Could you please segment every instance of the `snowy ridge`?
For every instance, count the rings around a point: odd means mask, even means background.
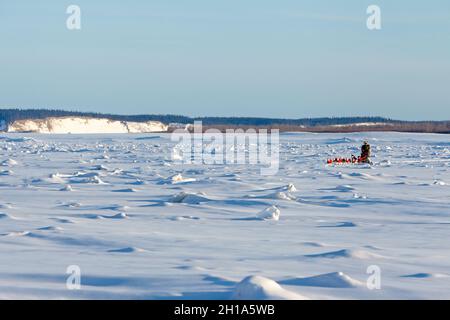
[[[103,118],[73,117],[54,117],[56,118],[16,120],[8,126],[0,124],[0,130],[7,130],[7,132],[26,132],[64,134],[68,133],[79,134],[115,133],[138,133],[161,132],[166,132],[169,126],[157,121],[140,122],[118,121]]]

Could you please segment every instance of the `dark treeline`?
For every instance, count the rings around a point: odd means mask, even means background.
[[[206,117],[202,118],[197,118],[194,120],[202,120],[204,125],[226,125],[249,126],[304,126],[309,127],[335,125],[347,125],[357,123],[392,123],[398,121],[380,117],[333,117],[313,118],[291,119],[265,118],[245,117]]]
[[[167,124],[172,123],[180,123],[185,124],[192,123],[196,120],[202,121],[204,125],[220,125],[243,126],[305,126],[309,127],[335,125],[344,125],[358,123],[392,123],[401,122],[381,117],[341,117],[290,119],[265,118],[249,117],[202,117],[196,118],[179,115],[119,115],[87,112],[69,111],[53,109],[0,109],[0,120],[4,120],[8,125],[16,120],[33,119],[43,119],[51,117],[81,117],[104,118],[120,121],[132,121],[137,122],[156,121],[160,121]]]
[[[105,118],[113,120],[122,121],[147,122],[145,121],[160,121],[164,123],[170,123],[174,122],[179,123],[189,123],[193,121],[189,118],[184,116],[174,115],[119,115],[88,112],[69,111],[53,109],[0,109],[0,120],[5,120],[6,123],[9,124],[17,120],[34,119],[43,119],[51,117],[80,117],[101,118]]]
[[[224,132],[229,129],[240,129],[245,130],[252,129],[256,130],[263,129],[271,130],[276,129],[282,132],[304,132],[327,133],[341,133],[364,132],[386,132],[390,131],[395,132],[422,133],[429,133],[450,134],[450,121],[426,121],[422,122],[405,122],[378,124],[367,126],[362,126],[354,124],[342,125],[343,126],[328,125],[306,126],[279,125],[259,126],[235,126],[225,125],[203,126],[203,131],[214,128]],[[193,131],[192,127],[189,131]]]

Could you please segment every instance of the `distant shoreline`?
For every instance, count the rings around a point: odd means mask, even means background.
[[[196,121],[202,121],[203,131],[213,128],[222,131],[229,129],[277,129],[281,132],[301,132],[334,133],[366,132],[370,131],[381,132],[391,131],[396,132],[429,133],[450,134],[450,121],[409,121],[397,120],[381,117],[332,117],[287,119],[248,117],[190,117],[179,115],[154,115],[150,114],[138,115],[121,115],[47,109],[0,109],[0,131],[8,131],[8,127],[24,120],[40,121],[49,119],[73,117],[91,119],[105,119],[113,121],[141,123],[156,121],[167,126],[167,132],[171,132],[176,129],[189,127]]]
[[[332,125],[328,126],[301,127],[289,126],[280,126],[276,125],[266,126],[258,126],[254,127],[248,126],[203,126],[203,131],[214,128],[224,132],[228,129],[241,129],[245,130],[250,129],[257,129],[255,130],[265,129],[269,130],[276,129],[282,132],[294,132],[317,133],[346,133],[369,132],[393,132],[416,133],[450,134],[450,122],[446,123],[437,123],[423,122],[417,123],[406,122],[392,125],[389,124],[369,126],[365,127],[357,125],[348,125],[336,127]]]

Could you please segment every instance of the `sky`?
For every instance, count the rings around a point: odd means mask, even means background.
[[[131,0],[127,1],[107,0],[0,0],[0,108],[14,107],[27,108],[37,107],[124,114],[179,114],[191,116],[244,116],[290,118],[333,116],[380,116],[408,120],[450,120],[450,1],[446,0],[382,0],[315,0]],[[67,7],[73,3],[81,8],[81,30],[67,30]],[[381,30],[367,30],[367,6],[377,4],[381,10]]]

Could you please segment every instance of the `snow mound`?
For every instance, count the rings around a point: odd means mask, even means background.
[[[305,257],[312,258],[329,258],[333,259],[336,258],[352,258],[365,260],[366,259],[382,258],[382,256],[371,253],[367,251],[361,250],[342,249],[342,250],[326,252],[322,253],[316,254],[305,255]]]
[[[188,182],[192,182],[197,180],[193,178],[184,178],[181,174],[177,174],[169,178],[172,184]]]
[[[8,214],[4,213],[1,213],[0,211],[0,220],[5,219],[14,219],[12,220],[16,219],[16,218]]]
[[[384,160],[380,161],[379,165],[385,167],[390,167],[392,165],[391,161],[387,160]]]
[[[159,184],[176,184],[183,183],[194,182],[197,180],[194,178],[185,178],[180,174],[176,174],[174,175],[169,177],[159,182]]]
[[[169,200],[169,202],[174,203],[198,204],[199,204],[210,201],[212,200],[208,199],[204,193],[190,193],[182,192],[172,196]]]
[[[377,177],[375,177],[369,174],[365,173],[361,173],[357,172],[358,173],[353,173],[349,174],[350,177],[361,178],[361,179],[370,180],[381,180]]]
[[[60,189],[60,191],[73,191],[73,189],[71,185],[66,185],[66,186]]]
[[[125,213],[118,213],[118,214],[111,216],[102,216],[103,218],[114,219],[127,219],[129,218],[127,214]]]
[[[184,215],[186,216],[181,216],[171,217],[170,220],[174,221],[191,220],[200,220],[200,218],[195,216],[189,215],[190,216]]]
[[[324,244],[319,242],[308,241],[300,243],[305,246],[312,247],[323,247],[326,245]]]
[[[288,192],[277,192],[277,193],[273,195],[274,199],[285,200],[296,200],[297,198]]]
[[[345,137],[344,138],[332,139],[329,140],[325,142],[325,143],[329,145],[340,144],[345,144],[354,142],[355,140]]]
[[[337,186],[334,190],[340,192],[350,192],[355,190],[355,188],[349,185],[341,185]]]
[[[9,176],[14,174],[15,173],[11,170],[3,170],[1,171],[0,172],[0,176]]]
[[[62,205],[63,207],[72,208],[78,208],[82,207],[82,204],[78,202],[70,202]]]
[[[297,190],[295,186],[295,185],[290,183],[289,185],[288,183],[287,190],[289,192],[296,192]]]
[[[280,192],[271,193],[269,194],[260,196],[250,195],[246,196],[249,198],[266,199],[270,199],[294,201],[298,198],[288,192],[284,192],[280,191]]]
[[[96,175],[92,177],[87,180],[87,182],[94,184],[96,184],[103,185],[108,184],[103,181],[102,181],[98,175]]]
[[[46,227],[41,227],[36,229],[36,230],[43,231],[61,231],[64,229],[60,227],[50,226],[44,226]]]
[[[347,174],[341,173],[337,176],[342,179],[351,179],[353,180],[358,179],[372,181],[382,181],[383,179],[369,174],[365,173],[354,172],[354,173]]]
[[[17,237],[26,236],[30,234],[30,232],[28,231],[18,231],[16,232],[11,232],[3,234],[0,234],[1,236],[10,237]]]
[[[410,274],[401,276],[403,278],[414,278],[418,279],[433,278],[450,278],[450,275],[437,273],[418,273],[414,274]]]
[[[315,287],[338,288],[354,288],[363,285],[360,281],[353,279],[347,275],[342,272],[331,272],[333,273],[322,274],[310,277],[291,279],[281,282],[282,284],[289,285],[308,286]]]
[[[113,249],[109,250],[106,252],[113,253],[131,253],[140,252],[144,252],[145,250],[139,248],[133,247],[123,247],[125,248]]]
[[[60,184],[64,184],[65,182],[65,180],[60,176],[62,175],[56,174],[51,174],[47,180],[46,181],[50,183]]]
[[[296,197],[287,192],[278,192],[273,194],[272,194],[267,197],[270,198],[282,200],[296,200]]]
[[[119,211],[126,211],[130,209],[130,207],[125,205],[119,205],[115,204],[115,205],[106,206],[104,209]]]
[[[144,181],[139,179],[137,179],[134,181],[127,184],[134,185],[144,185],[148,184]]]
[[[8,160],[4,160],[1,164],[3,166],[14,166],[18,165],[18,162],[16,160],[12,159],[6,159]]]
[[[87,172],[81,171],[79,171],[72,175],[68,175],[68,177],[85,178],[91,178],[95,177],[104,176],[104,174],[102,173]],[[59,173],[59,176],[64,177],[66,177],[66,175],[60,175]]]
[[[297,190],[294,184],[293,183],[289,183],[289,184],[281,188],[281,191],[292,192],[297,192]]]
[[[280,217],[281,212],[280,211],[276,206],[272,206],[265,209],[259,213],[257,214],[257,218],[263,220],[271,220],[278,221]]]
[[[72,224],[76,223],[72,220],[64,218],[52,218],[52,220],[54,220],[60,223],[67,224]]]
[[[232,297],[233,300],[307,300],[309,299],[299,294],[289,291],[283,288],[276,282],[270,279],[264,277],[258,276],[249,276],[244,279],[236,285]]]
[[[123,189],[113,190],[113,192],[128,193],[133,193],[138,192],[138,190],[133,188],[125,188],[127,189]]]
[[[103,182],[101,178],[100,179],[101,174],[99,174],[91,172],[85,173],[87,172],[77,172],[73,175],[58,175],[59,177],[70,178],[69,182],[73,184],[95,184],[104,185],[109,183],[107,183]]]
[[[108,171],[109,169],[109,168],[101,164],[99,165],[94,166],[93,165],[92,170],[99,170]]]
[[[343,221],[345,222],[340,222],[333,224],[329,224],[320,226],[320,227],[327,228],[333,227],[338,228],[356,227],[357,225],[351,221]]]

